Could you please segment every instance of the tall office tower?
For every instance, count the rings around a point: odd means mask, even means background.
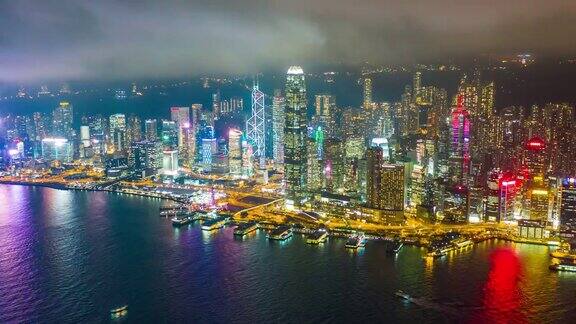
[[[479,110],[479,88],[478,90],[479,79],[475,78],[472,81],[465,73],[460,81],[457,92],[456,99],[455,101],[458,102],[458,100],[462,101],[463,106],[467,107],[467,108],[472,116],[476,116],[480,113]]]
[[[524,156],[524,165],[526,166],[529,173],[529,181],[534,183],[535,177],[539,177],[540,180],[543,181],[543,176],[545,175],[547,167],[546,156],[546,144],[542,138],[536,137],[532,137],[527,141],[525,145]]]
[[[308,138],[307,153],[307,188],[310,192],[319,191],[323,188],[323,172],[329,171],[322,168],[322,162],[319,158],[317,153],[318,151],[318,147],[322,145],[321,143],[312,138]]]
[[[500,178],[500,170],[496,169],[488,172],[487,176],[486,187],[486,208],[484,213],[485,217],[484,221],[489,222],[500,222],[499,207],[499,200]]]
[[[90,130],[89,126],[83,125],[81,126],[80,127],[80,157],[83,158],[87,158],[91,157],[89,153],[91,151],[90,149],[91,145],[90,134]]]
[[[170,110],[170,119],[175,122],[178,129],[178,149],[181,151],[186,151],[185,143],[187,142],[187,129],[190,128],[190,107],[171,107]]]
[[[53,112],[53,136],[66,138],[71,142],[75,137],[75,133],[73,127],[73,107],[70,103],[66,101],[62,101],[59,105]]]
[[[128,146],[130,146],[133,142],[137,142],[142,140],[142,126],[140,117],[134,115],[130,115],[128,119],[129,141]]]
[[[550,200],[550,191],[546,188],[533,188],[535,187],[529,189],[529,193],[528,198],[529,206],[528,210],[529,214],[529,219],[534,220],[546,221],[548,220]]]
[[[315,115],[318,116],[329,116],[333,113],[333,109],[335,105],[335,101],[334,96],[326,94],[322,94],[320,95],[316,95],[315,98]]]
[[[410,184],[410,206],[415,207],[422,205],[424,198],[425,169],[421,165],[415,164],[412,170]]]
[[[148,141],[156,141],[158,138],[158,128],[157,119],[148,119],[146,120],[145,121],[144,127],[145,139]]]
[[[163,160],[162,144],[160,142],[152,141],[140,141],[132,144],[131,148],[132,152],[129,162],[130,167],[139,174],[142,178],[148,176],[155,175],[162,168]]]
[[[253,148],[251,144],[245,139],[247,138],[243,138],[241,144],[242,142],[242,177],[246,178],[250,178],[253,174],[254,167],[253,166]]]
[[[162,120],[161,134],[163,143],[166,148],[177,148],[178,146],[178,128],[176,122],[167,120]]]
[[[313,125],[316,127],[320,126],[329,137],[334,137],[335,129],[334,120],[333,116],[335,112],[334,110],[335,106],[335,100],[334,96],[326,94],[315,95],[315,114],[313,118]]]
[[[170,112],[171,120],[175,122],[176,123],[178,127],[183,127],[190,123],[190,107],[171,107]]]
[[[126,116],[123,114],[114,114],[109,117],[110,132],[110,136],[113,149],[114,152],[120,152],[124,151],[127,147],[125,146],[126,140],[126,131],[127,127],[126,120]]]
[[[566,104],[554,104],[545,106],[545,117],[549,135],[548,138],[549,154],[551,158],[551,167],[552,175],[563,177],[569,177],[574,175],[574,161],[576,161],[576,132],[574,124],[574,112],[572,107]]]
[[[345,150],[344,143],[338,139],[327,139],[324,144],[324,173],[327,191],[335,193],[341,193],[344,187],[345,169]]]
[[[272,106],[272,116],[273,138],[273,158],[277,169],[283,169],[284,159],[284,137],[285,117],[285,113],[284,109],[285,105],[285,98],[283,97],[280,89],[275,89]]]
[[[176,175],[178,171],[179,167],[178,160],[178,151],[176,150],[165,150],[163,152],[162,173],[166,175]]]
[[[47,137],[47,126],[45,122],[45,118],[43,114],[39,112],[34,112],[32,117],[35,130],[35,136],[34,140],[39,141]]]
[[[198,144],[198,132],[200,128],[200,118],[202,110],[202,104],[192,104],[191,107],[190,124],[191,126],[189,130],[189,142],[188,140],[189,146],[188,148],[189,154],[192,165],[195,160],[198,151],[200,151]]]
[[[212,148],[214,145],[215,139],[213,138],[202,138],[201,141],[201,156],[202,168],[204,172],[210,172],[212,169]]]
[[[366,109],[371,109],[373,105],[372,94],[372,79],[369,77],[365,77],[363,80],[363,108]]]
[[[571,177],[562,179],[562,183],[560,189],[561,191],[560,195],[561,199],[560,206],[560,227],[563,229],[570,229],[572,230],[576,229],[576,179]]]
[[[235,129],[230,129],[228,133],[228,155],[229,173],[233,176],[241,176],[242,172],[242,149],[241,145],[242,137],[242,131]]]
[[[252,103],[251,116],[246,122],[246,136],[248,141],[253,145],[255,158],[258,158],[260,168],[265,168],[266,164],[265,147],[266,122],[265,103],[265,94],[259,90],[259,86],[256,82],[252,90]]]
[[[465,184],[469,173],[470,161],[470,122],[468,110],[463,105],[463,97],[459,95],[457,106],[453,108],[451,119],[451,134],[450,157],[450,178],[452,183],[457,184]]]
[[[510,221],[514,220],[515,205],[519,189],[519,184],[515,177],[505,174],[500,177],[498,185],[498,214],[497,221]]]
[[[285,164],[285,178],[286,184],[287,202],[299,206],[305,197],[306,186],[307,148],[307,115],[306,90],[304,73],[301,67],[297,66],[291,66],[287,72],[287,77],[285,95],[286,95],[285,118],[285,130],[284,134],[285,138],[284,154]]]
[[[243,103],[243,98],[241,97],[235,96],[230,98],[230,112],[234,114],[235,113],[237,113],[243,111],[244,108]]]
[[[219,119],[221,112],[221,94],[219,89],[218,88],[217,92],[212,95],[212,111],[214,119]]]
[[[403,211],[405,203],[405,170],[404,165],[383,164],[382,167],[381,183],[380,187],[381,199],[381,206],[383,210],[394,211]]]
[[[473,129],[472,139],[474,137],[472,152],[476,155],[488,154],[502,147],[498,141],[498,121],[497,116],[494,111],[494,83],[492,82],[481,87],[479,91],[479,111],[477,115],[472,117],[472,124],[476,125]]]
[[[414,73],[413,80],[413,93],[414,101],[417,102],[421,101],[422,93],[421,94],[422,87],[421,80],[422,74],[419,70]]]
[[[381,188],[382,166],[384,165],[383,150],[380,146],[374,146],[367,149],[366,154],[366,204],[368,208],[381,209]]]

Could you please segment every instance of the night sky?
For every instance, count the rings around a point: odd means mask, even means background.
[[[0,0],[0,82],[13,83],[58,80],[104,80],[150,78],[172,78],[201,73],[248,73],[269,68],[280,68],[297,63],[306,67],[334,63],[354,64],[366,61],[388,64],[404,63],[488,54],[513,54],[521,52],[535,53],[541,57],[568,56],[576,53],[576,43],[572,40],[576,32],[576,1],[509,0],[505,1],[478,0],[458,1],[445,0],[401,1],[287,0],[283,1],[255,0],[134,1],[22,0]]]

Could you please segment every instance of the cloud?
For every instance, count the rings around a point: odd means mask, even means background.
[[[17,82],[66,80],[163,78],[187,76],[192,74],[230,72],[235,73],[252,72],[272,67],[281,68],[296,63],[304,65],[339,62],[354,63],[365,61],[391,63],[490,53],[530,50],[545,55],[573,54],[576,50],[574,43],[570,41],[576,30],[572,17],[576,15],[576,3],[567,1],[512,0],[504,1],[474,0],[465,1],[433,0],[422,1],[268,0],[121,1],[23,0],[16,1],[0,0],[0,81]]]

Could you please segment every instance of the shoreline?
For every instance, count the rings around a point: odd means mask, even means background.
[[[78,188],[72,187],[58,183],[52,183],[46,182],[40,183],[24,181],[23,182],[11,181],[0,181],[0,185],[17,185],[31,187],[41,187],[59,190],[83,191],[100,192],[106,192],[118,194],[124,194],[137,196],[149,198],[164,199],[178,202],[182,202],[176,198],[166,196],[162,195],[157,195],[150,193],[145,193],[127,192],[119,190],[105,189],[82,188]]]
[[[0,185],[18,185],[32,187],[41,187],[59,190],[90,191],[96,192],[101,191],[118,194],[122,194],[131,195],[148,198],[163,199],[169,200],[181,203],[183,203],[183,200],[163,194],[144,192],[135,192],[131,191],[107,189],[79,188],[72,187],[58,183],[43,182],[41,183],[25,181],[20,182],[16,181],[4,181],[0,180]],[[475,244],[492,239],[498,239],[515,243],[531,244],[551,247],[559,245],[555,242],[552,245],[550,241],[539,241],[522,238],[497,237],[492,237],[473,243]],[[372,237],[371,240],[387,240],[388,236],[375,233],[366,233]],[[341,234],[340,231],[331,232],[332,232],[330,236],[343,237],[347,236]],[[423,247],[421,245],[414,242],[402,242],[406,244]]]

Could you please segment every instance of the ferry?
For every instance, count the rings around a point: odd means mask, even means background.
[[[194,217],[192,215],[188,214],[187,215],[181,216],[177,216],[173,218],[172,217],[172,222],[173,226],[182,226],[191,223],[193,220],[194,222]]]
[[[363,234],[359,234],[353,236],[348,239],[345,246],[346,246],[346,248],[356,249],[360,247],[364,247],[366,243],[366,239],[364,235]]]
[[[234,231],[234,235],[243,236],[255,231],[259,228],[258,223],[254,221],[244,223],[240,224],[236,227]]]
[[[311,244],[317,244],[325,242],[327,238],[327,232],[324,230],[317,230],[311,234],[307,237],[307,239],[306,243]]]
[[[217,218],[206,220],[202,225],[202,230],[207,231],[211,231],[213,230],[222,228],[225,224],[226,222],[226,218],[224,217],[217,217]]]
[[[160,211],[159,215],[163,217],[174,216],[178,216],[185,215],[189,212],[185,209],[177,209],[173,210],[166,210]]]
[[[282,241],[287,239],[291,237],[292,235],[292,229],[290,226],[284,225],[280,225],[269,233],[267,237],[271,240],[280,240]]]
[[[576,272],[576,264],[574,263],[560,263],[558,264],[553,264],[549,266],[549,269],[555,271],[559,271]]]
[[[402,291],[403,290],[400,290],[396,291],[395,295],[406,300],[411,301],[412,299],[412,297],[408,294]]]
[[[472,240],[464,238],[460,237],[462,238],[458,238],[451,242],[456,249],[466,248],[465,247],[475,244],[474,243]]]
[[[571,253],[571,251],[563,249],[559,249],[550,253],[550,256],[556,258],[564,260],[575,261],[576,261],[576,253]]]
[[[399,253],[402,248],[404,244],[404,243],[398,240],[396,240],[394,241],[388,245],[387,249],[387,253],[390,254],[395,254]]]
[[[126,315],[128,311],[128,307],[129,306],[126,305],[113,309],[110,311],[111,317],[112,318],[114,319],[119,318]]]
[[[437,258],[441,257],[446,256],[449,249],[437,249],[430,251],[427,255],[428,257]]]

